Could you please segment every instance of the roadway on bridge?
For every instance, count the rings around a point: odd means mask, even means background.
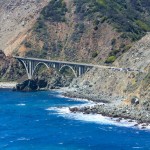
[[[108,66],[98,65],[91,64],[83,63],[72,62],[66,61],[50,60],[46,59],[35,58],[27,57],[13,56],[13,58],[27,60],[37,61],[41,62],[45,62],[58,63],[66,64],[69,65],[67,64],[74,65],[85,66],[99,68],[103,68],[116,70],[121,71],[136,71],[140,72],[141,71],[129,68],[120,68],[112,66]]]

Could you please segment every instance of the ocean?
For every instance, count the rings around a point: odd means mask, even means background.
[[[125,121],[118,122],[109,118],[98,115],[87,115],[79,113],[74,114],[70,112],[68,107],[88,105],[93,105],[95,103],[84,100],[74,99],[62,97],[60,93],[52,91],[25,92],[14,92],[9,89],[0,89],[0,150],[137,150],[135,149],[144,150],[150,150],[150,130],[142,130],[134,127],[134,123],[129,123]]]

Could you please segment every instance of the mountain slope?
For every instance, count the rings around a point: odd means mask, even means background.
[[[150,68],[150,33],[149,33],[140,40],[134,44],[130,50],[123,54],[123,56],[119,57],[115,63],[113,63],[117,66],[120,66],[125,68],[129,68],[128,67],[140,70],[144,72],[148,72]]]
[[[0,43],[0,49],[1,49],[8,55],[12,53],[20,44],[25,38],[27,36],[28,32],[28,30],[32,27],[36,20],[42,8],[46,5],[48,1],[46,0],[22,0],[0,0]]]
[[[93,69],[81,77],[77,79],[72,83],[71,87],[78,87],[77,91],[80,92],[80,95],[92,97],[93,96],[98,96],[102,99],[106,98],[110,100],[117,100],[119,95],[120,99],[130,100],[135,97],[137,97],[141,103],[144,101],[150,101],[150,43],[149,45],[150,39],[150,34],[148,33],[147,35],[143,37],[140,41],[136,42],[132,48],[122,56],[118,58],[116,62],[115,61],[115,66],[126,68],[134,68],[134,70],[139,70],[137,71],[129,71],[121,69],[99,69],[97,68]]]
[[[52,0],[41,12],[40,16],[32,29],[29,34],[26,38],[22,43],[18,49],[19,54],[22,55],[42,57],[47,57],[48,55],[53,59],[69,60],[71,61],[90,62],[99,64],[104,62],[109,63],[114,62],[116,58],[123,54],[124,52],[129,50],[134,42],[138,40],[145,35],[147,31],[150,31],[150,18],[148,17],[150,13],[150,8],[149,1],[140,0],[138,1],[130,1],[130,0],[122,2],[121,0],[114,0],[116,1],[108,0],[57,0],[59,1]]]

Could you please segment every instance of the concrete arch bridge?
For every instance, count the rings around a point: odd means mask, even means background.
[[[48,68],[54,68],[60,71],[64,68],[67,67],[69,67],[73,72],[75,76],[76,77],[80,76],[95,66],[91,64],[78,63],[63,61],[49,60],[45,59],[33,58],[24,57],[14,56],[12,57],[16,59],[23,64],[26,70],[26,71],[28,78],[28,79],[32,79],[32,78],[37,67],[41,66],[39,65],[41,64],[45,65]]]

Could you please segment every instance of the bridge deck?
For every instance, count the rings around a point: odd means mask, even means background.
[[[93,64],[80,63],[74,62],[65,61],[51,60],[37,58],[23,57],[17,56],[13,56],[13,58],[25,60],[35,61],[49,63],[47,62],[54,63],[59,63],[69,65],[75,65],[89,67],[102,68],[106,69],[104,68],[109,69],[111,69],[121,71],[131,71],[135,72],[133,71],[140,72],[144,72],[144,71],[131,68],[120,68],[112,66],[95,65]]]
[[[68,65],[66,64],[73,65],[86,66],[90,67],[103,68],[107,68],[107,70],[110,66],[95,65],[93,64],[80,63],[74,62],[76,63],[72,62],[66,61],[50,60],[44,59],[35,58],[25,57],[13,56],[13,58],[27,60],[31,60],[35,61],[44,62],[59,63],[65,64]],[[111,68],[118,68],[116,67],[112,67]]]

